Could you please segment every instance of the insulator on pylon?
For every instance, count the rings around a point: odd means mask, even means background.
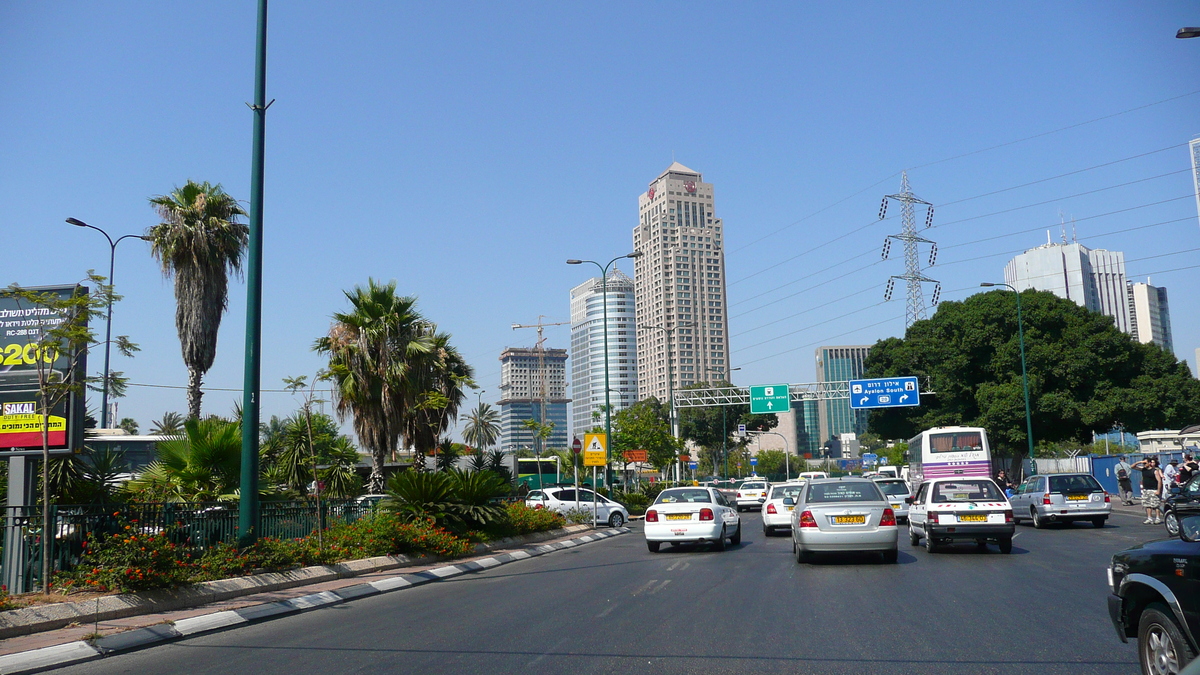
[[[937,252],[937,246],[935,242],[931,248],[929,259],[929,266],[934,266],[936,260]]]
[[[934,211],[933,207],[934,206],[930,205],[927,210],[926,220],[925,223],[925,227],[928,228],[932,226]]]
[[[932,303],[935,308],[938,304],[940,299],[941,286],[939,282],[935,287],[932,298]]]
[[[890,253],[890,245],[891,239],[885,239],[885,243],[882,252],[881,258],[886,260]]]
[[[884,298],[885,301],[890,301],[892,294],[894,286],[894,279],[889,279],[886,286]]]
[[[882,201],[879,213],[879,220],[883,220],[885,218],[887,207],[888,202],[887,197],[884,197]]]

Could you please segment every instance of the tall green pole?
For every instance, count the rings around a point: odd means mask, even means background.
[[[1025,413],[1027,429],[1028,456],[1032,463],[1034,456],[1034,444],[1032,428],[1029,388],[1026,363],[1025,346],[1023,334],[1023,325],[1021,305],[1021,293],[1010,285],[1016,296],[1019,342],[1022,372]]]
[[[247,310],[244,379],[242,415],[242,443],[239,511],[239,542],[243,547],[253,544],[258,536],[259,510],[258,491],[259,453],[258,449],[261,337],[263,202],[266,96],[267,0],[259,0],[258,9],[255,88],[252,173],[247,272]]]

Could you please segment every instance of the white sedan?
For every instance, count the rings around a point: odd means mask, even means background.
[[[804,482],[791,482],[772,486],[769,494],[760,511],[763,525],[763,532],[765,536],[770,536],[777,530],[790,528],[791,514]],[[792,505],[785,504],[784,500],[789,497],[793,499]]]
[[[735,546],[741,542],[741,523],[737,508],[732,504],[716,489],[709,487],[685,487],[665,489],[646,512],[644,528],[648,551],[658,552],[663,542],[673,545],[684,543],[712,543],[719,552],[725,550],[727,540]]]
[[[597,522],[606,523],[611,527],[620,527],[629,521],[628,510],[621,504],[583,488],[577,490],[572,487],[549,487],[544,489],[531,491],[526,497],[526,506],[533,508],[543,508],[565,514],[574,511],[585,512],[590,519],[595,504]]]

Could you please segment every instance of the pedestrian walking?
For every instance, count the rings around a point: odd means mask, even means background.
[[[1124,505],[1133,505],[1132,496],[1133,496],[1132,487],[1132,466],[1127,462],[1126,457],[1123,455],[1119,457],[1119,461],[1115,466],[1115,473],[1118,481],[1119,493],[1119,497]]]
[[[998,471],[995,481],[1001,489],[1001,490],[1006,492],[1014,487],[1013,486],[1012,481],[1009,479],[1005,470],[1002,469]]]
[[[1161,524],[1161,492],[1164,486],[1165,480],[1157,458],[1152,457],[1133,463],[1133,469],[1141,470],[1142,480],[1142,504],[1146,511],[1147,517],[1143,524]]]
[[[1178,459],[1172,458],[1166,466],[1162,468],[1165,483],[1168,488],[1177,483],[1179,471],[1179,463]]]

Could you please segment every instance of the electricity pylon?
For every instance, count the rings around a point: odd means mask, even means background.
[[[941,289],[939,282],[923,275],[919,257],[919,244],[924,243],[930,244],[929,268],[935,264],[937,252],[936,242],[917,236],[915,222],[915,203],[927,206],[925,227],[930,228],[933,220],[933,205],[915,196],[910,188],[906,172],[903,172],[901,190],[899,194],[888,195],[883,198],[878,219],[884,219],[889,199],[901,202],[903,229],[901,233],[890,235],[886,238],[882,253],[882,259],[888,259],[892,239],[904,242],[905,274],[889,276],[885,293],[885,301],[890,301],[896,279],[904,280],[907,284],[906,328],[915,322],[927,318],[923,295],[922,283],[931,283],[936,284],[933,294],[933,304],[935,308],[939,301]]]

